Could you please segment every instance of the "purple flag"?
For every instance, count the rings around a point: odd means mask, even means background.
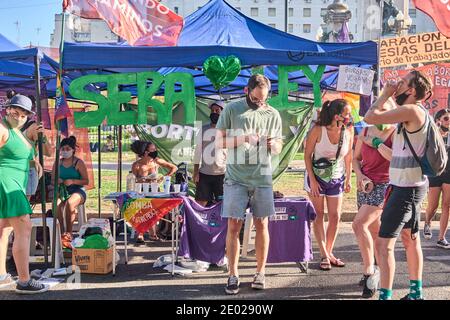
[[[338,34],[337,38],[337,42],[342,43],[349,43],[351,42],[349,32],[348,26],[348,22],[344,22],[346,23],[343,23],[342,27]]]

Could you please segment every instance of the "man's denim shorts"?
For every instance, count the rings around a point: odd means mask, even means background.
[[[254,218],[264,218],[275,214],[273,192],[273,187],[250,187],[231,181],[224,182],[224,195],[222,212],[221,216],[224,218],[245,219],[245,212],[249,205]]]

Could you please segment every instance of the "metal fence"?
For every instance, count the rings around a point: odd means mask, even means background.
[[[100,146],[102,152],[118,152],[118,134],[119,130],[117,126],[111,126],[103,125],[96,128],[88,128],[88,132],[90,147],[91,152],[97,152]],[[122,151],[130,151],[131,139],[131,134],[134,130],[132,126],[123,126],[122,137]],[[98,133],[100,129],[100,144],[99,141],[99,137]]]

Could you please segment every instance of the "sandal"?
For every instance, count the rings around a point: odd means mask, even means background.
[[[138,244],[142,244],[146,242],[145,241],[143,235],[139,235],[136,239],[136,243]]]
[[[330,259],[329,259],[325,257],[321,259],[320,266],[319,265],[320,270],[327,271],[331,270],[331,266]]]
[[[72,244],[72,235],[69,233],[64,233],[61,238],[62,242],[63,249],[64,248],[71,249],[71,250],[73,249]]]
[[[150,241],[161,241],[161,237],[160,239],[157,235],[152,235],[150,236],[149,237]]]
[[[330,262],[332,266],[339,267],[345,267],[345,264],[341,259],[333,257],[334,260],[330,259]]]

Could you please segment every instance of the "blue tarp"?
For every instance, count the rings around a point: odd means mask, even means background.
[[[37,48],[22,49],[4,36],[0,34],[0,89],[10,89],[19,87],[34,88],[35,86],[35,63],[34,61],[37,56],[40,60],[40,72],[42,81],[46,84],[46,88],[48,96],[54,96],[56,87],[56,71],[58,67],[58,63],[44,54]]]
[[[334,89],[337,79],[338,65],[356,65],[368,68],[377,62],[377,45],[373,42],[337,44],[331,43],[319,43],[294,36],[275,29],[249,18],[222,0],[212,0],[204,6],[186,18],[177,46],[173,47],[132,47],[125,44],[110,45],[65,43],[63,66],[64,70],[77,70],[86,73],[101,73],[134,72],[156,70],[163,74],[174,72],[188,72],[194,76],[196,92],[197,96],[213,95],[217,93],[200,68],[208,57],[215,55],[223,56],[234,55],[240,58],[243,68],[239,76],[228,86],[220,91],[224,94],[242,94],[242,89],[247,83],[250,73],[249,66],[266,65],[265,73],[272,81],[274,90],[276,91],[278,78],[277,65],[311,65],[314,71],[319,63],[327,65],[321,84],[322,89]],[[311,91],[311,82],[299,71],[289,74],[289,80],[300,84],[299,91]],[[136,94],[136,86],[128,86],[123,89]]]
[[[238,57],[243,65],[332,65],[377,64],[377,46],[374,42],[336,44],[332,43],[319,43],[294,36],[275,29],[249,18],[222,0],[212,0],[204,6],[185,19],[185,24],[176,47],[133,47],[126,45],[110,45],[88,44],[84,45],[69,43],[65,44],[63,66],[65,70],[76,69],[85,69],[121,72],[121,69],[147,69],[153,67],[200,67],[208,57],[215,55],[225,56],[234,55]]]

